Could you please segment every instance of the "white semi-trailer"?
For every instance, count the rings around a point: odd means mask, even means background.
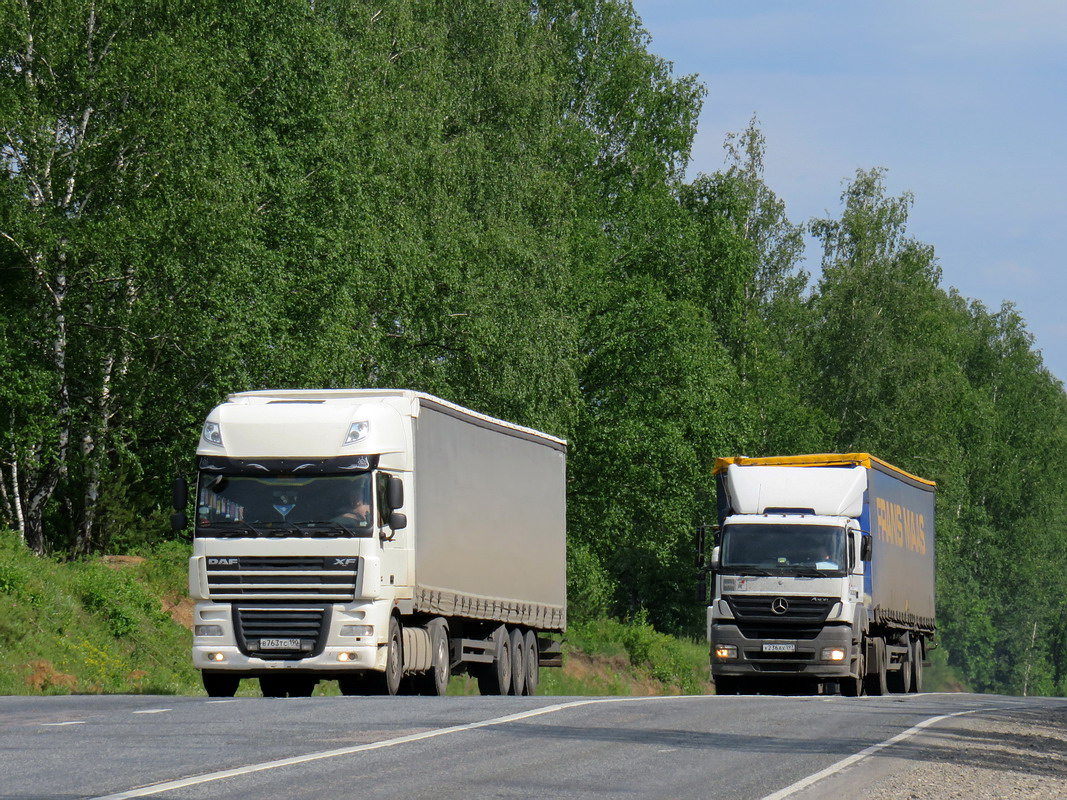
[[[723,458],[716,462],[720,530],[709,564],[715,575],[708,621],[712,672],[718,693],[773,693],[836,686],[846,695],[917,691],[921,688],[923,660],[935,629],[934,485],[865,453],[755,458]]]
[[[234,394],[208,414],[197,451],[193,550],[189,574],[190,595],[196,600],[192,656],[209,696],[233,696],[242,678],[257,678],[265,696],[307,696],[320,680],[337,680],[344,694],[444,693],[450,675],[463,672],[476,676],[482,694],[533,694],[541,667],[559,665],[558,635],[566,625],[565,534],[565,441],[412,390],[267,390]],[[187,483],[179,478],[175,488],[175,528],[186,527]]]

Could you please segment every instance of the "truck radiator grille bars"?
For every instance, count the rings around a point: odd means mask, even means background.
[[[324,632],[328,629],[328,609],[321,607],[262,607],[234,606],[234,625],[239,649],[246,655],[271,660],[292,660],[312,656],[321,652]]]
[[[724,595],[738,624],[757,622],[782,623],[819,624],[825,621],[836,600],[832,598],[785,596],[770,595],[760,596]]]
[[[244,556],[208,558],[207,574],[210,599],[218,601],[234,600],[349,601],[355,598],[358,559],[353,557],[289,556]]]

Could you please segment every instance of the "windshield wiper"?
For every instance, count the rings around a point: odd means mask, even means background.
[[[319,534],[331,536],[350,536],[354,535],[354,531],[331,520],[325,520],[323,521],[309,521],[296,523],[292,523],[293,527],[306,535],[314,535]]]
[[[215,529],[224,532],[223,536],[234,536],[240,533],[248,533],[257,537],[261,535],[261,531],[257,529],[248,522],[235,520],[229,520],[223,521],[219,520],[213,522],[200,524],[196,527],[199,529]]]
[[[790,572],[798,576],[807,577],[823,577],[825,574],[825,570],[816,568],[791,568]]]
[[[722,572],[728,574],[743,574],[763,576],[769,576],[779,574],[779,572],[749,565],[727,565],[722,567]]]

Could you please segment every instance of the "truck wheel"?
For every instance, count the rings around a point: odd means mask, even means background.
[[[394,617],[390,617],[388,632],[386,668],[378,680],[383,694],[396,695],[399,691],[403,675],[403,664],[402,633],[399,621]]]
[[[202,672],[202,679],[204,688],[209,697],[233,697],[238,689],[241,679],[239,676],[225,673],[220,673]]]
[[[539,682],[539,651],[536,634],[532,631],[528,631],[525,636],[525,681],[524,694],[530,696],[535,695]]]
[[[893,693],[906,694],[911,691],[912,677],[913,669],[911,661],[912,648],[909,643],[908,654],[908,658],[900,664],[899,670],[888,674],[887,679],[888,687]]]
[[[923,674],[922,649],[922,645],[921,640],[917,639],[912,642],[911,664],[912,670],[911,693],[918,693],[922,691]]]
[[[518,628],[512,628],[509,635],[511,648],[511,659],[512,663],[510,687],[508,694],[515,696],[520,696],[524,694],[526,673],[525,666],[525,640],[522,631]]]
[[[864,687],[866,666],[863,646],[862,642],[858,648],[857,665],[857,675],[854,677],[850,676],[840,679],[840,688],[842,696],[853,697],[857,697],[862,696]]]
[[[505,627],[501,625],[494,633],[492,637],[495,643],[493,663],[483,665],[476,676],[481,695],[494,695],[507,694],[511,684],[511,671],[512,663],[510,638]]]
[[[888,694],[888,676],[884,654],[884,649],[878,648],[882,650],[882,657],[879,661],[879,668],[875,674],[868,676],[865,685],[867,695],[874,696],[883,696]]]
[[[434,620],[428,626],[431,645],[432,664],[430,670],[416,677],[420,694],[431,696],[444,696],[446,691],[451,672],[451,659],[447,623],[443,620]]]

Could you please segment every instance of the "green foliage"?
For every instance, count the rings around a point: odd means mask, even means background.
[[[701,636],[704,611],[694,598],[692,528],[715,518],[710,466],[716,456],[866,450],[938,483],[938,588],[944,663],[977,690],[1067,692],[1067,477],[1067,399],[1014,308],[993,311],[944,289],[934,248],[907,235],[912,196],[888,196],[883,169],[860,170],[845,187],[840,215],[806,226],[823,245],[822,271],[813,284],[800,266],[804,233],[762,177],[766,144],[756,121],[727,138],[724,169],[683,180],[705,92],[693,76],[674,76],[625,0],[461,0],[447,4],[287,0],[140,2],[6,3],[0,13],[0,524],[19,529],[36,562],[14,536],[0,549],[0,635],[23,642],[27,627],[83,619],[99,636],[54,652],[54,663],[97,664],[92,686],[115,687],[133,655],[114,656],[104,635],[135,648],[161,622],[149,598],[161,585],[183,585],[183,544],[167,542],[167,488],[174,473],[187,470],[203,413],[230,391],[271,387],[404,386],[424,391],[570,439],[568,590],[579,627],[611,615],[636,622],[613,630],[637,662],[672,665],[676,656],[653,630]],[[47,556],[143,551],[150,560],[126,573],[83,559],[65,571],[63,597],[53,597]]]
[[[76,562],[62,562],[36,557],[12,533],[0,532],[0,575],[6,576],[0,594],[0,694],[58,693],[114,693],[189,694],[199,692],[199,676],[188,661],[189,633],[163,612],[162,601],[175,602],[184,594],[186,547],[171,544],[143,552],[141,558],[118,563],[92,559]]]

